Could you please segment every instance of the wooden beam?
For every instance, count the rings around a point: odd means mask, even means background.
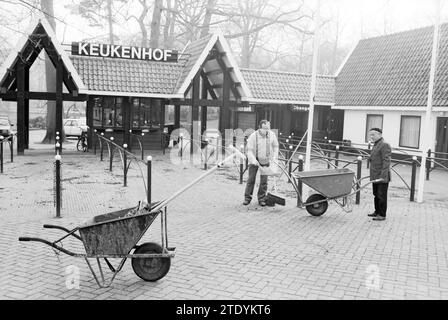
[[[208,72],[204,72],[204,75],[208,77],[214,75],[219,75],[223,73],[224,72],[220,69],[215,69],[217,70],[212,70]]]
[[[199,106],[220,107],[223,105],[223,100],[213,100],[199,99],[196,105]],[[192,99],[173,99],[169,101],[169,103],[175,105],[187,105],[191,106],[192,104]],[[235,101],[228,101],[229,105],[233,107],[238,103]]]
[[[211,84],[208,78],[203,71],[201,74],[203,83],[206,87],[206,88],[212,97],[214,99],[218,99],[218,98],[215,92],[211,86]]]
[[[234,69],[233,67],[227,68],[224,62],[221,58],[222,57],[218,57],[217,61],[220,66],[223,70],[226,70],[229,75],[229,81],[234,82],[231,80],[230,73],[231,71],[232,73]],[[234,95],[235,99],[237,99],[241,98],[241,97],[238,91],[234,86],[235,85],[231,85],[230,88],[232,92]]]
[[[47,100],[56,101],[56,93],[48,92],[24,92],[24,98],[31,100]],[[82,95],[74,96],[71,94],[63,93],[62,96],[64,101],[88,101],[88,95]],[[17,91],[9,91],[5,93],[0,93],[0,98],[6,101],[17,101]]]

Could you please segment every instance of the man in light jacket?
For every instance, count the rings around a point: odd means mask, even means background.
[[[386,219],[388,186],[391,179],[390,169],[391,159],[391,148],[389,144],[385,142],[382,136],[382,130],[378,128],[373,128],[369,130],[369,138],[374,144],[369,158],[370,164],[370,181],[375,181],[372,185],[375,211],[367,216],[373,217],[373,220],[382,221]]]
[[[274,166],[273,160],[277,158],[278,150],[279,147],[277,138],[274,133],[270,129],[270,124],[268,120],[261,120],[259,124],[259,129],[252,133],[247,140],[247,153],[249,169],[249,175],[246,186],[243,205],[247,205],[251,202],[257,173],[259,167],[265,167]],[[259,204],[262,206],[266,206],[265,198],[267,193],[268,185],[268,176],[261,173],[264,173],[260,169],[260,183],[257,195]]]

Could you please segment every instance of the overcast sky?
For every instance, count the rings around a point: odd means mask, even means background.
[[[323,18],[328,17],[339,10],[340,20],[342,30],[340,38],[341,45],[352,46],[362,37],[371,37],[430,25],[434,21],[436,0],[321,0],[321,14]],[[64,7],[71,0],[58,0],[54,1],[56,17],[65,22],[57,21],[57,35],[60,42],[69,43],[73,41],[79,41],[86,38],[107,34],[107,30],[88,27],[86,22],[71,14]],[[0,31],[2,35],[8,37],[10,44],[15,44],[22,34],[11,30],[25,30],[30,20],[29,18],[17,25],[9,25],[9,29],[0,25]],[[117,25],[115,31],[120,35],[139,30],[136,24],[129,23],[125,25]],[[441,0],[442,4],[441,17],[441,22],[448,22],[447,5],[448,0]],[[9,9],[14,8],[17,16],[21,16],[20,11],[26,12],[27,9],[20,5],[14,6],[6,4],[0,2],[2,6]],[[307,0],[307,6],[316,7],[317,0]],[[331,32],[332,30],[323,30],[323,32]],[[289,0],[290,4],[295,0]]]

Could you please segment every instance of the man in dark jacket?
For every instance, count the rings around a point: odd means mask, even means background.
[[[369,138],[374,144],[369,158],[370,164],[370,181],[375,181],[372,185],[373,191],[375,212],[367,215],[374,218],[372,220],[381,221],[386,220],[388,186],[391,179],[390,169],[391,157],[391,148],[389,144],[385,142],[382,136],[382,130],[378,128],[373,128],[369,130]]]

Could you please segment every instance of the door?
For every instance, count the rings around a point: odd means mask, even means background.
[[[439,154],[438,153],[437,158],[444,158],[448,159],[448,117],[438,117],[437,120],[436,146],[436,152],[445,153],[443,154]],[[448,161],[444,161],[443,165],[447,166],[448,165]]]

